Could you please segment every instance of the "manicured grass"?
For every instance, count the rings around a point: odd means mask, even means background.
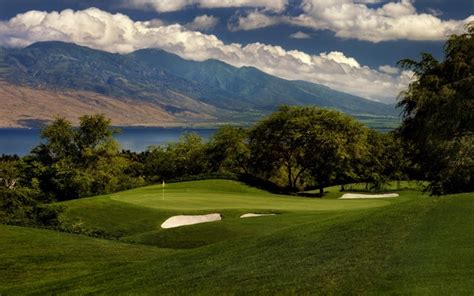
[[[45,230],[0,225],[0,293],[5,295],[40,294],[148,294],[153,295],[272,294],[356,294],[473,295],[474,284],[474,194],[464,194],[435,198],[422,195],[415,191],[401,191],[401,198],[386,200],[365,200],[347,201],[334,199],[338,193],[328,188],[333,197],[326,200],[288,196],[278,196],[231,181],[210,180],[195,182],[187,182],[167,185],[164,201],[161,194],[161,186],[152,186],[110,195],[79,200],[64,203],[68,208],[62,219],[70,225],[79,223],[83,228],[96,228],[119,239],[111,241]],[[167,217],[177,214],[210,213],[219,211],[224,217],[223,221],[163,230],[159,226]],[[237,218],[244,212],[278,212],[275,216],[244,219]]]
[[[0,225],[0,294],[4,295],[31,293],[35,291],[37,286],[48,285],[57,281],[68,280],[81,276],[106,272],[111,269],[126,265],[158,258],[174,252],[170,250],[165,250],[147,246],[127,244],[46,230],[22,227]],[[18,291],[19,286],[23,292]]]
[[[126,241],[152,245],[168,248],[188,248],[200,246],[232,238],[265,232],[266,227],[249,227],[239,216],[250,212],[267,213],[279,213],[277,217],[268,217],[263,221],[273,220],[278,221],[271,226],[269,230],[294,224],[291,219],[276,218],[290,214],[309,212],[332,211],[351,211],[389,205],[393,201],[385,200],[366,200],[344,201],[308,198],[292,196],[276,195],[233,181],[223,180],[207,180],[205,181],[174,183],[166,185],[164,197],[161,185],[145,187],[109,195],[71,201],[62,204],[68,207],[63,217],[63,222],[74,230],[80,229],[91,230],[95,233],[102,234],[110,238],[119,238]],[[221,213],[224,217],[223,222],[167,230],[161,229],[160,225],[168,218],[175,215],[188,214],[205,214],[215,212]]]
[[[312,199],[301,197],[295,197],[280,195],[276,195],[254,188],[249,187],[237,182],[224,180],[205,180],[207,181],[174,183],[167,185],[163,199],[161,185],[153,186],[137,189],[115,194],[108,196],[110,199],[150,208],[179,212],[183,212],[218,210],[232,210],[240,209],[244,210],[285,211],[325,211],[361,209],[388,205],[390,201],[382,200],[364,200],[353,202],[336,201],[323,199]]]

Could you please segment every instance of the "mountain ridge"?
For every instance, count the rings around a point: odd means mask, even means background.
[[[74,44],[57,41],[36,42],[25,48],[0,48],[0,80],[7,84],[64,93],[74,91],[93,93],[129,104],[146,104],[154,106],[176,120],[177,124],[249,123],[274,110],[279,105],[311,105],[336,109],[352,115],[366,115],[380,117],[397,117],[394,107],[330,89],[324,86],[304,81],[292,81],[273,76],[253,67],[235,67],[219,60],[212,59],[200,62],[188,60],[160,49],[143,49],[127,54],[110,53]],[[35,114],[26,114],[31,117]]]

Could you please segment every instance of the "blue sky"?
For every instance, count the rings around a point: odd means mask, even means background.
[[[289,79],[301,79],[327,85],[333,88],[377,100],[392,102],[397,94],[409,81],[409,73],[394,69],[396,62],[403,58],[417,58],[420,52],[429,52],[441,59],[443,45],[447,35],[461,32],[464,24],[469,20],[474,20],[474,0],[401,0],[397,1],[361,0],[232,0],[230,7],[222,7],[223,0],[133,0],[108,1],[94,0],[0,0],[0,46],[25,46],[36,41],[59,40],[76,43],[107,51],[124,53],[144,47],[157,47],[174,52],[186,58],[198,60],[216,58],[237,66],[250,65],[274,75]],[[155,32],[146,32],[147,38],[167,39],[166,43],[160,41],[152,42],[133,36],[125,42],[130,34],[122,32],[129,29],[131,25],[113,24],[122,20],[112,19],[104,20],[118,13],[123,14],[133,22],[154,20],[151,26],[148,22],[145,27],[163,27]],[[110,36],[103,40],[86,35],[95,33],[87,29],[89,20],[75,12],[89,11],[92,6],[98,9],[86,15],[93,15],[91,28],[98,28],[93,19],[103,18],[105,25],[118,35],[126,34],[116,39]],[[56,18],[51,12],[72,9],[73,17]],[[44,11],[43,15],[27,15],[14,23],[11,18],[33,10]],[[31,22],[48,16],[49,20],[30,26]],[[246,49],[224,47],[235,42]],[[199,32],[205,36],[193,35],[188,32]],[[182,28],[174,28],[173,24],[181,24]],[[162,28],[169,28],[164,34]],[[24,24],[29,26],[26,30]]]

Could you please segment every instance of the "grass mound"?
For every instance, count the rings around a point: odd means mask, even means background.
[[[213,180],[174,184],[167,187],[163,201],[159,185],[103,196],[63,203],[69,208],[62,218],[69,223],[82,223],[82,228],[93,227],[115,235],[117,240],[106,240],[45,230],[0,225],[0,293],[8,295],[33,293],[38,294],[158,294],[162,295],[185,294],[340,294],[445,294],[470,295],[474,286],[474,214],[474,194],[464,194],[435,198],[431,198],[412,191],[402,191],[399,198],[391,200],[361,200],[313,199],[273,195],[232,181]],[[161,230],[159,226],[167,217],[179,214],[196,214],[211,210],[223,213],[223,221]],[[281,214],[260,219],[239,219],[240,215],[249,212],[277,212]]]

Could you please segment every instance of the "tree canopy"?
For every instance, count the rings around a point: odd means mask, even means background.
[[[42,191],[53,199],[63,200],[105,193],[127,188],[133,178],[125,177],[124,172],[129,164],[128,160],[120,154],[119,146],[113,136],[117,131],[111,127],[110,120],[101,115],[88,115],[80,117],[80,124],[78,128],[74,128],[69,121],[59,117],[42,131],[41,136],[44,142],[35,148],[31,156],[27,160],[28,164],[32,167],[35,175],[39,178]]]
[[[425,173],[425,178],[431,181],[430,189],[433,194],[443,194],[474,190],[474,126],[474,23],[470,23],[465,34],[451,36],[444,46],[445,58],[442,62],[436,60],[431,54],[423,53],[420,61],[408,60],[401,60],[399,64],[413,71],[416,79],[411,83],[406,91],[402,92],[399,104],[403,109],[404,121],[400,131],[404,139],[412,144],[416,150],[415,157]]]
[[[250,132],[250,145],[252,153],[252,162],[257,173],[267,178],[271,176],[286,175],[286,185],[292,192],[309,184],[317,185],[321,189],[343,175],[352,175],[352,163],[356,158],[361,158],[365,151],[366,129],[354,119],[339,112],[311,107],[296,107],[282,106],[275,112],[255,125]]]

